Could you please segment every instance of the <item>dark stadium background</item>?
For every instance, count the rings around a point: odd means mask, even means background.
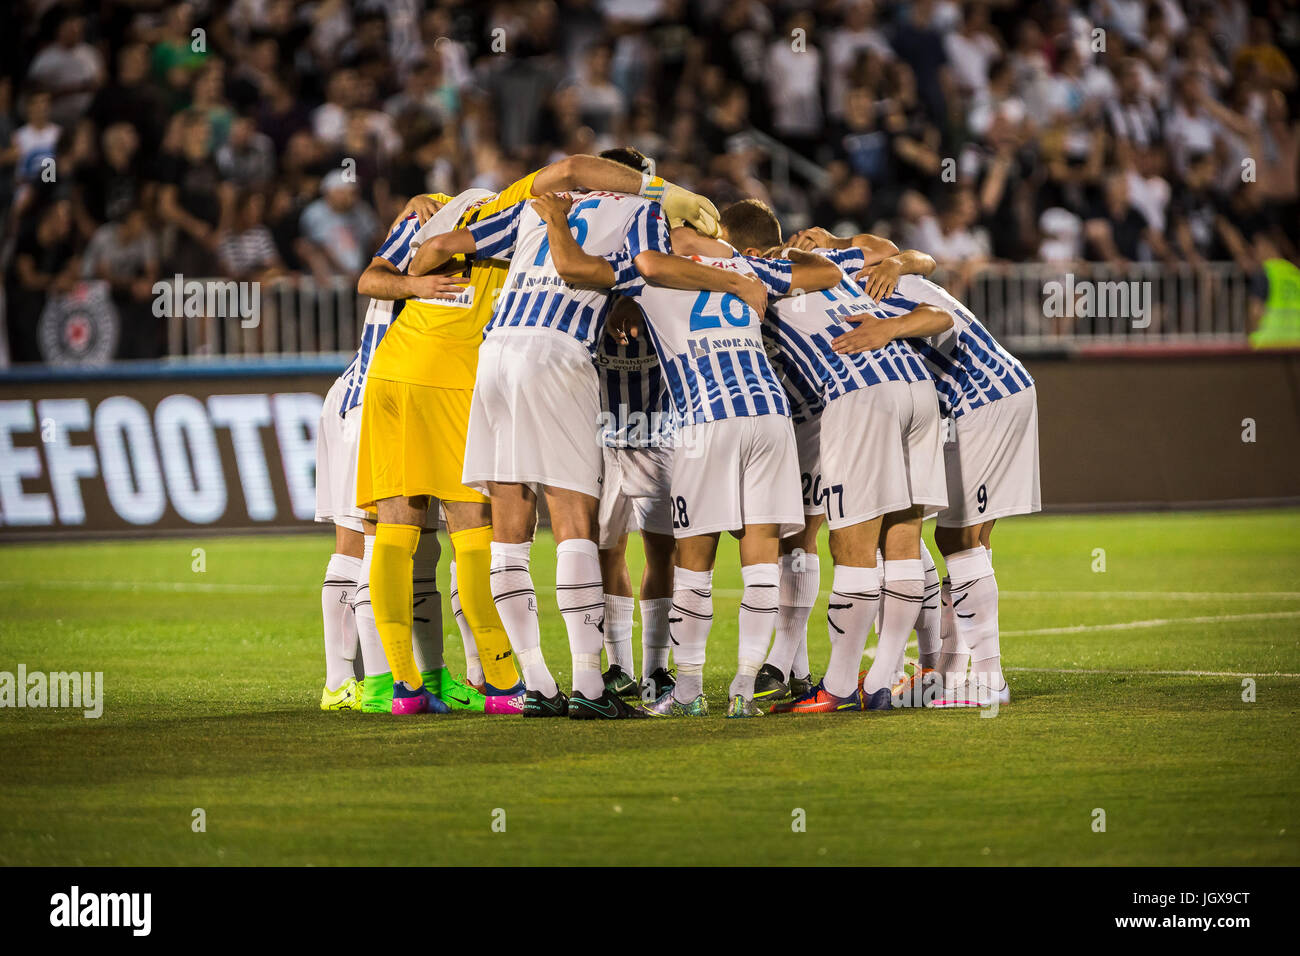
[[[208,441],[220,459],[207,476],[230,487],[226,512],[201,526],[300,525],[309,515],[294,495],[284,447],[311,441],[310,423],[255,399],[240,434],[257,436],[273,477],[275,507],[254,504],[229,422],[215,418],[210,396],[231,393],[322,395],[354,347],[363,310],[354,279],[407,197],[418,192],[500,187],[555,158],[629,142],[657,160],[657,171],[719,204],[757,195],[777,210],[787,233],[816,223],[840,234],[869,230],[936,256],[939,275],[1031,369],[1040,384],[1045,502],[1049,509],[1275,502],[1300,498],[1300,375],[1293,346],[1300,341],[1300,137],[1296,68],[1300,15],[1297,3],[1187,0],[992,3],[710,0],[194,2],[23,2],[10,5],[0,43],[0,259],[5,279],[0,315],[0,401],[11,401],[4,429],[26,492],[48,496],[67,460],[50,459],[50,433],[70,447],[153,438],[163,462],[201,471],[187,446]],[[108,507],[30,512],[0,501],[5,536],[53,527],[102,532],[137,527]],[[1099,315],[1049,309],[1046,289],[1065,280],[1144,290],[1147,309],[1116,300]],[[158,282],[196,284],[205,307],[159,315]],[[144,529],[193,528],[170,500],[145,510]],[[121,394],[135,403],[133,432],[118,419],[99,423],[102,401]],[[221,295],[254,288],[259,313],[249,322]],[[111,475],[81,474],[88,498],[102,503]]]

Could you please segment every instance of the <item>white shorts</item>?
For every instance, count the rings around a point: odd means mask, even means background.
[[[368,515],[356,506],[356,473],[362,412],[359,404],[342,417],[338,413],[346,385],[341,377],[331,386],[324,400],[318,427],[316,453],[316,522],[329,522],[359,532],[363,530],[362,519]]]
[[[821,419],[819,414],[806,421],[793,424],[798,461],[801,477],[801,488],[805,515],[821,515],[824,510],[821,500],[822,478],[820,448],[820,433]]]
[[[822,416],[822,503],[831,529],[839,529],[917,505],[943,507],[946,503],[943,452],[937,396],[930,381],[910,383],[887,382],[855,390],[829,402]]]
[[[671,481],[673,533],[678,538],[724,531],[736,531],[753,524],[779,524],[782,538],[800,531],[804,522],[797,451],[789,417],[772,414],[688,425],[679,430]]]
[[[673,454],[672,448],[606,448],[604,452],[604,472],[599,510],[599,548],[606,549],[614,547],[623,535],[637,530],[672,536],[673,527],[670,497]]]
[[[1039,465],[1038,420],[1035,388],[1031,387],[967,412],[954,422],[955,440],[944,448],[949,506],[938,515],[937,525],[945,527],[965,527],[1012,515],[1041,511]]]
[[[488,481],[528,484],[537,494],[545,487],[561,488],[600,498],[603,465],[598,374],[586,347],[568,335],[546,329],[489,334],[480,348],[476,381],[470,411],[463,476],[464,484],[486,494]]]

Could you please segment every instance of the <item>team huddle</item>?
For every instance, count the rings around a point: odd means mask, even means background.
[[[812,227],[783,242],[780,224],[764,203],[745,199],[718,213],[709,201],[660,179],[639,151],[621,148],[553,163],[501,191],[417,197],[398,220],[357,285],[372,299],[357,354],[326,396],[318,434],[317,520],[335,523],[336,544],[323,585],[326,670],[322,709],[414,714],[461,710],[583,720],[707,715],[703,674],[713,614],[713,570],[724,531],[736,538],[742,571],[738,662],[727,695],[727,717],[993,705],[1011,699],[1002,670],[990,535],[996,519],[1040,510],[1034,380],[964,305],[927,278],[934,259],[868,234],[841,238]],[[570,641],[573,688],[560,689],[543,654],[530,554],[542,496],[556,543],[555,595]],[[808,659],[808,623],[822,580],[816,540],[825,523],[834,566],[828,610],[829,666],[815,683]],[[450,598],[464,646],[468,673],[454,678],[445,665],[437,575],[440,521],[451,536]],[[636,600],[625,554],[630,532],[642,534],[641,679],[636,679],[632,643]],[[948,575],[941,581],[921,531],[931,515]],[[879,638],[869,668],[862,664],[873,626]],[[904,667],[911,633],[917,634],[918,662]]]

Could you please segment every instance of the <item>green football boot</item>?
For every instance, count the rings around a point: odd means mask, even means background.
[[[420,672],[424,683],[454,711],[463,711],[481,713],[485,711],[486,700],[485,695],[476,690],[471,686],[452,676],[445,666],[434,671]]]
[[[364,713],[392,713],[393,680],[391,672],[367,676],[362,684],[361,703],[360,709]]]

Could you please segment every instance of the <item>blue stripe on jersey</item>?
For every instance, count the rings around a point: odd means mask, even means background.
[[[652,202],[642,207],[635,215],[629,228],[625,251],[632,260],[643,251],[655,251],[667,254],[671,252],[666,219],[658,202]]]
[[[855,246],[843,249],[814,249],[815,254],[821,255],[837,265],[844,271],[851,275],[855,275],[866,267],[865,256],[861,248]]]
[[[374,300],[375,315],[368,313],[366,322],[363,328],[361,343],[343,375],[347,383],[340,404],[339,413],[340,417],[361,404],[369,365],[376,348],[391,325],[397,319],[404,307],[405,299],[391,303],[391,311],[387,318],[382,317],[381,312],[386,310],[382,301]]]
[[[400,269],[404,269],[410,253],[410,243],[421,227],[417,216],[412,214],[397,224],[388,235],[379,249],[375,254],[373,258],[382,258]]]
[[[749,393],[752,397],[755,413],[761,416],[769,413],[769,404],[765,396],[759,379],[759,375],[755,370],[751,352],[741,352],[737,354],[737,359],[742,369]]]
[[[779,297],[787,295],[790,291],[792,283],[792,271],[793,263],[788,260],[778,259],[767,259],[759,257],[744,256],[756,275],[764,285],[770,295]]]
[[[938,337],[944,349],[937,348],[927,340],[908,339],[933,372],[942,414],[955,419],[969,411],[1023,390],[1033,385],[1033,380],[1026,369],[998,343],[982,324],[964,309],[954,309],[957,327],[951,335]],[[915,308],[921,303],[896,293],[880,304],[888,314],[900,314]]]
[[[477,259],[495,258],[508,260],[511,256],[517,235],[520,218],[526,203],[520,202],[467,226],[476,246],[473,257]]]

